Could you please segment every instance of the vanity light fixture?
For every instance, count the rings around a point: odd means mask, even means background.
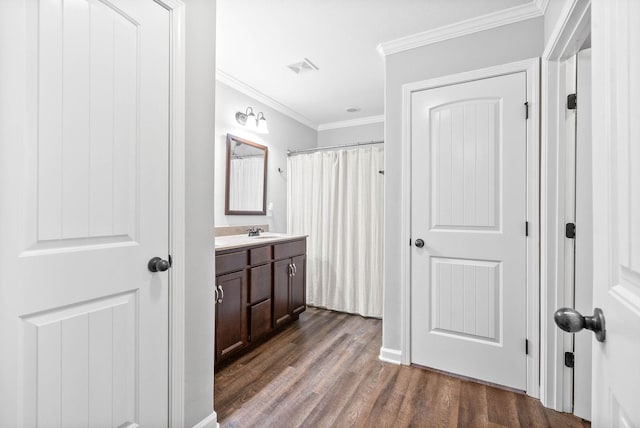
[[[266,119],[263,113],[259,112],[257,116],[254,113],[252,107],[248,107],[244,113],[239,111],[235,115],[236,121],[241,125],[245,126],[248,130],[260,133],[268,134],[268,129]]]
[[[264,134],[268,134],[269,132],[266,119],[263,113],[259,112],[256,119],[257,123],[257,132]]]

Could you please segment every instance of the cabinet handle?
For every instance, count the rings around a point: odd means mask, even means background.
[[[219,298],[218,289],[216,288],[214,288],[215,297],[214,301],[216,302],[214,303],[218,303]]]
[[[297,267],[295,263],[292,264],[293,270],[293,275],[295,276],[297,273]]]
[[[288,276],[291,277],[292,277],[293,269],[292,270],[292,266],[290,263],[288,266]]]
[[[221,284],[217,287],[220,294],[219,293],[218,303],[222,303],[224,298],[224,291]]]

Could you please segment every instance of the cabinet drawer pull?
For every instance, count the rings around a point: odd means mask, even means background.
[[[217,301],[219,302],[217,303],[222,303],[224,298],[224,291],[221,284],[217,286],[217,288],[219,292],[219,297]]]

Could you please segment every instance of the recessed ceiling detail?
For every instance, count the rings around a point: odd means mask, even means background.
[[[303,61],[287,65],[287,67],[297,74],[300,74],[318,70],[320,69],[307,58],[305,57]]]

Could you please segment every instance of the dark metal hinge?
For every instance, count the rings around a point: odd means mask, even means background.
[[[564,362],[565,366],[570,368],[574,368],[574,353],[572,352],[565,352],[564,357]]]
[[[529,105],[528,101],[524,103],[525,107],[525,119],[528,119],[529,117]]]
[[[565,234],[566,238],[575,239],[576,233],[576,227],[574,223],[567,223],[565,229]]]
[[[529,343],[528,339],[525,339],[525,352],[527,356],[529,353]]]
[[[527,220],[525,223],[525,236],[529,236],[529,223]]]
[[[574,92],[574,94],[569,94],[567,97],[567,109],[576,109],[577,107],[577,96]]]

